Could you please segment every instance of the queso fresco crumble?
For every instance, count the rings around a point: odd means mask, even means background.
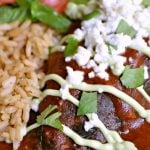
[[[150,16],[150,7],[145,7],[142,0],[109,0],[109,2],[104,0],[100,3],[101,2],[92,0],[90,4],[85,7],[84,5],[74,6],[76,4],[70,4],[70,10],[68,7],[67,13],[76,17],[77,18],[81,16],[89,11],[93,8],[93,2],[98,3],[97,9],[99,10],[99,16],[89,20],[82,22],[81,28],[76,29],[73,36],[79,41],[84,41],[84,46],[78,46],[77,53],[70,57],[66,57],[66,61],[70,61],[71,59],[75,60],[81,66],[87,68],[93,68],[93,71],[89,73],[89,78],[93,78],[93,77],[97,76],[103,79],[108,80],[110,75],[107,72],[108,66],[112,70],[113,74],[118,76],[121,75],[125,68],[125,64],[127,60],[123,55],[127,47],[131,48],[136,49],[148,55],[150,55],[149,51],[150,49],[146,43],[143,38],[150,36],[150,19],[148,19]],[[132,61],[132,57],[129,57],[130,61]],[[82,10],[84,7],[85,11]]]

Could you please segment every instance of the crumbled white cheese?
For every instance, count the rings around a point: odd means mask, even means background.
[[[95,75],[94,71],[92,71],[88,73],[88,77],[90,78],[94,78],[95,76]]]
[[[103,79],[108,80],[110,75],[106,72],[109,67],[114,75],[120,76],[124,70],[125,66],[124,65],[127,60],[123,55],[125,52],[127,47],[133,48],[137,47],[143,52],[147,47],[147,43],[142,38],[150,36],[150,18],[150,7],[144,8],[142,4],[142,0],[109,0],[109,4],[106,0],[99,0],[97,4],[99,4],[99,8],[101,11],[101,16],[93,18],[89,20],[82,22],[81,27],[75,30],[74,34],[78,39],[83,41],[85,47],[79,47],[77,53],[72,57],[66,58],[66,61],[73,59],[81,66],[85,68],[92,68],[96,76],[98,76]],[[116,30],[121,19],[125,20],[128,24],[134,28],[137,32],[136,36],[133,39],[129,36],[122,33],[116,34]],[[88,75],[89,78],[94,77],[94,73]],[[102,65],[105,64],[105,67]]]
[[[72,19],[80,19],[84,17],[82,16],[86,16],[85,15],[90,13],[94,10],[96,9],[97,5],[95,2],[95,0],[91,0],[93,1],[88,1],[90,2],[86,3],[86,5],[82,4],[76,4],[72,2],[69,2],[65,11],[66,14]]]
[[[94,127],[94,123],[93,125],[92,121],[85,121],[84,126],[85,131],[87,132],[92,128]]]
[[[91,56],[91,52],[84,48],[85,47],[79,46],[78,48],[78,52],[74,55],[73,60],[74,58],[77,62],[79,66],[83,66],[87,64]]]
[[[39,102],[33,100],[31,104],[31,109],[36,112],[39,110]]]
[[[87,67],[88,69],[91,68],[95,67],[96,65],[95,61],[92,59],[88,62]]]
[[[102,79],[109,80],[109,74],[108,73],[104,71],[105,72],[100,72],[96,74],[96,75]]]
[[[68,75],[67,74],[66,80],[70,83],[76,85],[77,85],[81,84],[84,79],[84,72],[82,71],[72,71],[74,70],[70,67],[66,67]]]
[[[73,59],[70,57],[66,57],[65,60],[67,62],[71,61]]]
[[[61,96],[63,100],[67,99],[67,97],[69,92],[69,88],[66,84],[64,87],[63,85],[60,89]]]
[[[128,58],[128,59],[131,64],[133,62],[133,58],[131,57]]]
[[[85,36],[85,34],[82,30],[78,28],[79,29],[76,29],[74,33],[76,38],[79,40],[77,41],[82,41]]]

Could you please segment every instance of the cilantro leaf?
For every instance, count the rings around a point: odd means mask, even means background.
[[[122,33],[128,35],[132,38],[136,35],[137,31],[125,21],[122,19],[119,24],[116,30],[116,33]]]
[[[50,105],[38,116],[37,115],[37,120],[36,118],[37,123],[42,125],[46,125],[56,128],[60,130],[64,130],[63,129],[61,122],[57,119],[61,116],[61,113],[60,112],[56,112],[52,114],[49,113],[51,113],[58,108],[56,107],[58,106],[54,106]]]
[[[94,11],[88,14],[83,17],[84,20],[89,20],[98,16],[100,16],[100,12],[97,10]]]
[[[88,92],[83,92],[81,96],[81,97],[77,113],[77,115],[85,115],[85,114],[97,112],[97,92],[87,93]]]
[[[40,114],[42,115],[37,116],[37,120],[35,120],[39,123],[43,123],[42,122],[52,111],[56,110],[57,106],[54,106],[50,105]]]
[[[61,115],[61,113],[59,112],[57,112],[53,114],[48,117],[42,121],[42,125],[46,125],[56,128],[60,130],[63,130],[62,125],[60,121],[58,119]]]
[[[149,7],[150,5],[150,0],[143,0],[143,2],[142,2],[145,7]]]
[[[78,45],[79,44],[78,40],[73,37],[68,37],[65,42],[67,43],[64,53],[65,57],[74,55],[77,51]]]
[[[89,2],[89,0],[70,0],[70,2],[72,2],[78,5],[85,4]]]
[[[132,69],[128,67],[126,67],[121,78],[121,81],[123,85],[127,88],[136,88],[140,86],[144,83],[144,69],[142,68],[138,68]]]
[[[107,44],[109,54],[112,55],[112,52],[117,49],[117,46],[115,45],[111,45],[113,44],[106,43],[106,46]]]

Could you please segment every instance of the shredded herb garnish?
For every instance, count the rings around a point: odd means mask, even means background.
[[[115,45],[111,45],[113,44],[106,43],[106,46],[107,44],[109,54],[112,55],[112,52],[117,49],[117,46]]]
[[[89,20],[96,17],[100,16],[100,11],[96,10],[94,10],[94,11],[88,14],[83,17],[83,20]]]
[[[56,107],[58,106],[55,106],[49,105],[39,116],[38,115],[36,120],[38,124],[43,125],[47,125],[58,129],[60,130],[64,129],[62,127],[62,125],[58,118],[62,115],[61,114],[60,112],[51,113],[58,108]]]
[[[71,0],[68,2],[72,2],[78,5],[85,4],[89,2],[89,0]]]
[[[77,39],[73,37],[69,37],[64,41],[67,43],[64,53],[65,57],[69,56],[73,56],[77,51],[78,45],[79,43]]]

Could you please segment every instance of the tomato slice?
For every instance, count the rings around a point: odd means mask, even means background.
[[[41,0],[43,3],[53,8],[58,12],[63,13],[65,11],[67,4],[68,0]]]
[[[0,0],[0,5],[9,4],[15,3],[16,0]]]
[[[67,4],[68,0],[40,0],[41,2],[52,8],[53,8],[58,12],[63,13],[65,11]],[[11,4],[16,2],[16,0],[0,0],[0,5]]]

